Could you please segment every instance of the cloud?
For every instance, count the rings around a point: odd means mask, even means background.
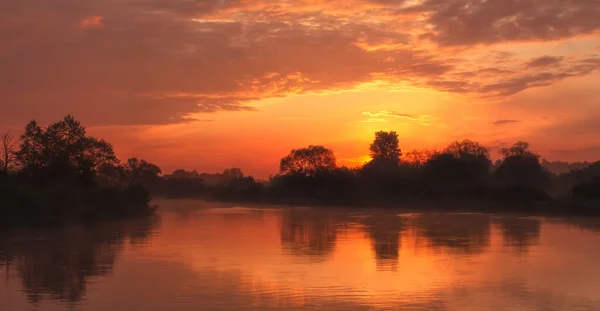
[[[557,40],[587,34],[592,34],[600,30],[600,6],[597,0],[580,0],[574,1],[560,0],[537,1],[533,0],[426,0],[415,7],[429,16],[427,23],[431,26],[431,30],[422,34],[423,38],[430,39],[442,46],[459,46],[481,44],[486,45],[504,42],[516,42],[550,40]]]
[[[473,92],[476,87],[472,83],[464,81],[446,80],[432,80],[427,82],[427,85],[435,89],[442,91],[456,93],[466,93]]]
[[[372,117],[367,119],[358,121],[360,123],[379,123],[388,122],[388,120],[381,118],[374,118]]]
[[[89,125],[140,124],[161,124],[193,122],[199,114],[256,110],[251,105],[252,101],[295,94],[351,89],[368,82],[385,82],[390,89],[408,85],[448,92],[494,96],[508,96],[533,87],[553,84],[566,78],[584,75],[599,70],[598,59],[590,55],[583,59],[562,59],[560,68],[553,67],[550,59],[520,60],[514,53],[500,51],[475,64],[469,58],[469,48],[501,42],[552,40],[590,33],[597,30],[599,6],[595,0],[566,1],[550,0],[541,4],[533,0],[443,0],[403,1],[381,0],[281,1],[205,0],[86,1],[70,0],[0,0],[0,92],[7,107],[0,117],[0,122],[25,122],[32,117],[50,121],[70,112]],[[443,50],[445,46],[460,46],[465,49],[450,58]],[[419,119],[419,117],[388,112],[387,118]],[[524,64],[532,69],[527,72],[520,70]]]
[[[527,89],[537,87],[548,86],[565,79],[571,77],[579,76],[587,74],[600,68],[581,67],[581,68],[574,67],[566,72],[544,72],[532,74],[525,74],[508,79],[506,81],[488,84],[481,87],[479,92],[488,93],[497,96],[508,96],[513,95]]]
[[[440,90],[457,93],[477,93],[484,97],[492,97],[501,98],[514,95],[528,89],[551,85],[569,78],[585,76],[600,70],[600,58],[595,57],[583,58],[565,61],[563,57],[555,57],[551,59],[547,57],[542,57],[522,63],[518,61],[507,64],[500,68],[491,67],[474,70],[457,70],[449,74],[445,75],[445,79],[434,79],[427,81],[427,85]],[[552,66],[560,62],[561,66]],[[522,67],[529,68],[523,72]]]
[[[556,65],[561,63],[564,57],[543,56],[533,59],[525,64],[525,66],[529,68],[546,67]]]
[[[381,111],[379,112],[374,113],[368,112],[363,112],[363,115],[371,117],[389,117],[406,119],[408,120],[415,121],[420,119],[420,117],[409,114],[401,113],[393,111]]]
[[[278,117],[273,119],[278,120],[296,121],[299,121],[314,120],[314,118],[304,117]]]
[[[492,93],[501,96],[505,96],[512,95],[529,88],[544,86],[548,86],[569,76],[568,74],[540,73],[541,74],[526,75],[510,79],[504,82],[500,82],[486,85],[481,88],[481,91],[485,93]]]
[[[366,33],[371,42],[391,42],[392,33],[379,31],[378,26],[349,21],[332,20],[318,11],[300,14],[297,23],[285,23],[275,18],[266,22],[258,22],[248,17],[222,11],[230,7],[204,2],[198,8],[190,1],[157,1],[122,3],[95,1],[60,0],[60,5],[38,0],[19,2],[2,0],[11,8],[0,12],[0,64],[3,69],[0,73],[0,94],[15,108],[0,117],[0,123],[16,119],[24,121],[32,117],[53,119],[70,111],[88,124],[156,124],[194,121],[189,115],[219,111],[251,110],[247,103],[254,100],[291,94],[351,88],[358,84],[372,80],[373,75],[380,73],[403,80],[415,76],[439,75],[451,67],[423,52],[408,48],[368,51],[355,44],[358,34]],[[195,94],[194,97],[153,97],[148,94]],[[96,28],[92,33],[76,31],[79,27]],[[196,7],[197,13],[189,13],[187,8]],[[307,22],[318,18],[316,27]],[[239,12],[253,17],[254,12]],[[44,21],[41,17],[47,15],[53,17]],[[384,59],[391,59],[393,63],[384,63]],[[26,6],[37,8],[28,12]]]
[[[362,115],[369,117],[358,122],[365,123],[374,123],[389,122],[389,119],[402,119],[417,123],[424,126],[429,126],[430,122],[434,119],[428,115],[415,115],[403,113],[392,111],[383,110],[375,113],[371,112],[363,112]]]
[[[506,119],[508,120],[497,120],[493,122],[492,123],[492,124],[500,126],[511,124],[518,123],[522,122],[519,120],[510,120]]]

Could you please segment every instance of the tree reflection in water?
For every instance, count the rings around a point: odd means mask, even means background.
[[[85,295],[87,285],[93,278],[111,273],[116,259],[127,243],[132,246],[139,246],[148,242],[157,226],[160,219],[156,216],[144,218],[132,219],[95,225],[86,227],[73,227],[44,230],[29,230],[11,233],[0,237],[0,265],[5,265],[6,274],[15,271],[22,283],[23,289],[30,302],[39,302],[44,299],[53,299],[70,302],[80,301]]]
[[[511,248],[511,249],[519,254],[527,253],[532,245],[538,244],[539,242],[541,231],[541,221],[539,218],[529,217],[503,216],[505,217],[500,217],[494,220],[495,224],[499,225],[501,232],[502,230],[504,245]]]
[[[292,209],[283,212],[282,216],[281,235],[281,241],[283,249],[294,255],[308,258],[314,261],[322,261],[334,251],[336,242],[336,222],[332,214],[325,212]]]
[[[412,219],[418,236],[426,238],[431,249],[435,251],[442,251],[459,254],[469,255],[483,253],[490,245],[490,228],[491,220],[489,215],[481,214],[432,214],[420,214]]]
[[[375,258],[377,269],[382,270],[390,270],[395,271],[397,268],[400,248],[401,246],[401,233],[407,228],[400,217],[393,214],[374,214],[363,219],[362,223],[366,232],[368,237],[371,241],[372,248]]]

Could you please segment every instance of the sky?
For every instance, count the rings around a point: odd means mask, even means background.
[[[120,158],[141,157],[161,166],[166,174],[178,168],[214,173],[230,167],[241,167],[245,173],[263,177],[277,172],[279,160],[292,149],[318,143],[333,149],[340,165],[358,166],[368,160],[368,146],[377,130],[397,130],[402,150],[442,148],[451,141],[469,138],[489,146],[493,153],[519,140],[529,141],[533,149],[549,160],[600,160],[600,0],[85,0],[0,0],[0,130],[20,131],[31,118],[45,125],[70,113],[87,125],[89,134],[109,140]]]

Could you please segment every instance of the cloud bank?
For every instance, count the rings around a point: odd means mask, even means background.
[[[255,110],[251,102],[261,99],[313,92],[351,89],[363,83],[382,81],[389,87],[413,86],[484,97],[506,97],[534,87],[547,86],[569,78],[586,75],[600,69],[600,57],[591,53],[585,57],[543,56],[531,59],[501,53],[474,63],[469,59],[470,51],[499,44],[564,40],[577,37],[597,35],[600,28],[600,2],[596,0],[428,0],[420,1],[366,0],[330,1],[308,0],[287,1],[263,0],[88,0],[0,0],[0,92],[5,112],[0,115],[0,123],[21,122],[33,116],[54,119],[70,112],[92,125],[127,125],[184,123],[206,118],[197,115],[225,111]]]

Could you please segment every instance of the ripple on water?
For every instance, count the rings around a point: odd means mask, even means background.
[[[114,222],[91,227],[79,227],[5,233],[0,238],[0,300],[4,310],[27,310],[48,311],[68,309],[101,311],[139,310],[445,310],[600,310],[600,248],[600,221],[592,219],[580,220],[466,213],[419,213],[390,210],[358,211],[354,209],[317,210],[310,208],[299,208],[223,205],[187,200],[162,202],[158,217]]]

